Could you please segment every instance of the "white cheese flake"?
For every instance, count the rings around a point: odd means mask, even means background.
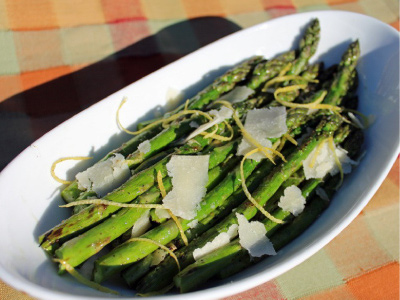
[[[141,143],[138,145],[138,149],[141,153],[145,154],[149,152],[151,149],[151,144],[149,140],[145,140],[145,141]]]
[[[353,122],[354,123],[361,129],[365,129],[363,124],[360,121],[352,112],[348,112],[348,115],[349,117]]]
[[[169,86],[166,92],[166,104],[164,109],[165,111],[169,111],[177,107],[182,100],[184,99],[184,95],[181,91],[177,89]]]
[[[233,113],[232,110],[224,106],[217,110],[212,110],[208,112],[211,116],[214,116],[214,119],[200,126],[189,135],[186,139],[186,141],[187,141],[193,138],[199,134],[220,123],[227,119],[231,118]]]
[[[237,213],[236,216],[238,220],[239,228],[238,226],[239,237],[239,241],[242,247],[246,249],[252,257],[260,257],[264,255],[277,255],[273,245],[270,241],[266,236],[267,231],[264,226],[261,222],[255,221],[250,222],[242,215]]]
[[[158,208],[156,208],[155,211],[156,216],[162,220],[163,219],[167,219],[171,218],[171,216],[166,209]]]
[[[163,206],[171,210],[173,214],[187,220],[193,219],[196,215],[199,204],[206,193],[206,185],[208,181],[208,175],[209,155],[185,156],[173,155],[167,165],[168,174],[172,179],[172,189],[163,200]]]
[[[132,228],[131,235],[132,238],[141,236],[143,234],[151,227],[150,216],[150,210],[147,210],[135,223]]]
[[[199,220],[195,219],[193,220],[189,223],[187,224],[189,228],[193,229],[194,228],[198,225],[198,221]]]
[[[297,186],[293,185],[288,187],[284,189],[284,195],[280,197],[280,199],[277,205],[285,211],[287,211],[291,213],[295,216],[297,216],[304,210],[305,206],[306,200],[303,196],[301,191]]]
[[[198,128],[200,126],[197,122],[193,121],[192,120],[189,124],[190,127],[194,128]]]
[[[339,172],[339,169],[336,163],[334,155],[329,146],[328,142],[324,142],[318,154],[316,155],[317,148],[312,151],[309,155],[303,162],[304,172],[306,179],[315,178],[322,178],[329,173],[333,176]],[[352,166],[357,164],[356,162],[350,159],[347,155],[347,151],[339,147],[335,147],[335,152],[342,166],[343,172],[345,174],[351,173]]]
[[[76,179],[78,183],[78,188],[82,190],[92,190],[100,197],[104,196],[122,184],[129,178],[131,174],[128,166],[123,155],[118,153],[104,161],[101,161],[84,171],[77,174]]]
[[[245,86],[237,86],[232,90],[219,98],[218,100],[223,100],[228,101],[232,103],[240,102],[245,100],[254,93],[254,90]]]
[[[276,138],[280,137],[287,132],[286,117],[287,115],[285,107],[273,107],[269,108],[257,109],[250,110],[247,114],[246,120],[244,126],[247,132],[263,146],[266,147],[271,148],[272,144],[269,138]],[[244,138],[238,147],[237,155],[241,156],[256,148]],[[262,152],[257,152],[248,157],[254,160],[259,161],[266,157]]]
[[[153,266],[159,265],[165,258],[168,253],[168,252],[162,249],[158,249],[154,251],[152,256],[152,260],[150,265]]]
[[[231,240],[233,238],[238,234],[238,224],[234,224],[229,227],[227,232],[223,232],[219,234],[210,242],[206,243],[203,247],[195,249],[193,253],[193,256],[196,261],[200,259],[204,256],[228,244]]]

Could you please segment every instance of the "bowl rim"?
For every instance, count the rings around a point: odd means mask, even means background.
[[[322,240],[316,241],[301,249],[295,259],[291,259],[271,275],[267,278],[261,274],[255,274],[232,284],[223,284],[219,286],[180,295],[165,295],[156,298],[150,297],[147,299],[158,299],[165,298],[184,299],[189,296],[194,299],[212,299],[221,297],[225,297],[251,289],[276,277],[291,269],[313,255],[327,244],[354,220],[377,190],[387,175],[395,161],[400,150],[400,144],[398,144],[394,155],[390,159],[390,164],[387,165],[376,181],[376,184],[371,188],[362,202],[358,203],[349,213],[346,217],[345,221],[325,234]],[[178,62],[182,62],[189,57],[202,50],[211,47],[217,43],[233,36],[242,34],[246,31],[255,30],[262,27],[266,24],[272,24],[276,22],[282,22],[282,20],[300,17],[316,17],[321,18],[325,15],[347,15],[365,19],[377,25],[386,27],[387,30],[399,37],[399,33],[391,26],[370,16],[347,11],[343,11],[317,10],[317,11],[298,13],[268,20],[259,24],[246,28],[226,36],[187,55],[168,65],[163,67],[140,79],[126,86],[122,90],[129,86],[133,85],[140,81],[144,80],[153,74],[162,70]],[[66,294],[55,290],[51,290],[36,284],[24,278],[22,279],[11,274],[0,264],[0,278],[7,284],[18,290],[25,292],[34,297],[39,297],[45,299],[96,299],[97,297]],[[0,176],[12,168],[16,160],[25,152],[31,147],[27,147],[0,172]],[[72,121],[78,115],[96,105],[99,105],[104,99],[89,107],[57,126],[55,129]],[[48,138],[53,129],[41,137],[38,141]],[[122,299],[126,296],[108,298],[106,294],[104,298],[115,299]],[[120,90],[105,98],[105,99],[121,91]]]

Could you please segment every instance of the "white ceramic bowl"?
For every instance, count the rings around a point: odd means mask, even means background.
[[[51,178],[49,170],[52,162],[61,157],[86,155],[92,152],[97,158],[129,137],[118,130],[115,120],[115,112],[123,96],[128,96],[130,100],[122,112],[122,123],[127,124],[140,117],[156,106],[164,103],[167,89],[172,88],[185,91],[187,97],[193,93],[189,86],[202,80],[204,75],[211,71],[216,75],[244,59],[256,54],[270,57],[294,47],[302,30],[311,19],[318,17],[322,28],[320,45],[313,61],[323,60],[328,65],[339,62],[341,55],[351,40],[360,39],[362,55],[358,68],[360,79],[359,93],[361,113],[375,115],[376,121],[366,132],[366,155],[359,166],[346,180],[342,188],[336,195],[327,211],[300,237],[285,248],[275,257],[267,259],[222,283],[211,283],[207,288],[190,294],[190,299],[201,299],[218,298],[240,292],[272,279],[302,262],[324,246],[345,228],[357,215],[367,203],[384,179],[395,159],[399,149],[399,126],[398,122],[399,100],[399,35],[394,29],[370,17],[347,12],[331,11],[298,14],[276,19],[233,34],[199,50],[119,91],[62,124],[31,145],[3,170],[0,177],[0,276],[6,283],[35,297],[46,299],[92,299],[112,296],[100,293],[75,282],[70,276],[60,277],[56,275],[56,268],[37,245],[37,236],[61,221],[68,213],[57,206],[62,203],[59,193],[59,185]],[[75,171],[85,168],[89,163],[82,163],[75,167],[66,163],[57,169],[59,176],[72,178]],[[157,299],[187,299],[188,295],[164,295]],[[116,288],[122,293],[122,297],[132,297],[132,292],[123,288]],[[156,81],[158,89],[151,87]]]

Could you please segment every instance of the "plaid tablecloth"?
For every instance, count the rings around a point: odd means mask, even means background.
[[[115,91],[161,67],[223,36],[264,21],[284,15],[307,11],[326,10],[345,10],[370,15],[399,29],[399,1],[393,0],[124,0],[0,0],[0,170],[28,145],[63,121]],[[377,193],[368,205],[349,227],[323,249],[299,266],[271,281],[251,290],[227,299],[399,299],[399,159]],[[32,299],[0,281],[0,299]]]

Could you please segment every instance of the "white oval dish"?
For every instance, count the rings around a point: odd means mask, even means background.
[[[50,177],[50,165],[59,157],[88,155],[94,152],[97,158],[129,137],[119,131],[115,121],[115,112],[124,95],[131,99],[121,113],[122,124],[129,124],[156,106],[164,104],[167,90],[172,88],[185,91],[187,96],[191,96],[190,86],[201,81],[204,75],[214,70],[213,75],[221,74],[226,68],[256,54],[269,58],[296,45],[299,35],[311,19],[319,18],[321,25],[321,41],[313,62],[323,60],[328,66],[339,61],[342,54],[349,42],[359,38],[362,54],[358,68],[360,79],[359,93],[360,101],[360,111],[367,115],[373,114],[376,120],[366,132],[366,154],[359,166],[346,180],[327,210],[304,234],[279,252],[277,256],[269,258],[223,282],[211,283],[207,288],[190,294],[191,299],[211,299],[224,297],[249,289],[274,278],[292,268],[314,254],[343,230],[363,209],[385,178],[399,151],[399,34],[391,27],[370,17],[349,12],[323,11],[292,15],[266,22],[228,36],[193,53],[128,86],[82,112],[48,133],[25,150],[0,173],[0,276],[6,283],[35,297],[43,299],[81,299],[133,297],[131,290],[109,285],[122,293],[120,297],[100,293],[78,283],[68,276],[57,276],[55,266],[38,246],[37,236],[69,216],[67,211],[57,207],[62,201],[59,194],[59,185]],[[66,163],[56,170],[60,176],[72,178],[74,173],[67,170],[73,166]],[[187,299],[187,295],[159,295],[156,299]],[[75,167],[73,171],[81,170],[90,163],[86,162]],[[157,90],[153,88],[155,82],[158,86]]]

